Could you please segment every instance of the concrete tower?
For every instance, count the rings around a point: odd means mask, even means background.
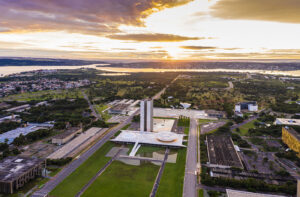
[[[149,99],[145,99],[147,100],[142,100],[140,104],[140,130],[141,132],[146,131],[151,132],[153,129],[153,100]]]

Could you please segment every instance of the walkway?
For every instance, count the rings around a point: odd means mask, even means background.
[[[168,158],[169,150],[169,148],[167,148],[165,152],[165,154],[164,159],[159,171],[154,184],[151,192],[149,196],[151,197],[155,197],[156,193],[158,189],[162,174],[163,174],[164,169],[166,162]]]
[[[92,179],[77,193],[75,197],[80,197],[92,184],[110,165],[118,156],[123,149],[124,148],[120,148],[114,156],[106,163],[104,167],[102,167]]]
[[[95,116],[97,120],[101,119],[101,117],[96,111],[94,108],[94,107],[91,103],[88,97],[84,91],[82,91],[82,93],[85,99],[88,103],[89,107],[92,112],[93,116]]]

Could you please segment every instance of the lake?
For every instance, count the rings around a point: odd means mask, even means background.
[[[88,68],[92,68],[100,70],[109,72],[126,73],[149,72],[229,72],[250,73],[258,73],[262,74],[279,75],[284,75],[289,76],[300,77],[300,70],[292,71],[288,71],[266,70],[247,70],[225,69],[164,69],[142,68],[125,68],[109,67],[109,64],[91,64],[93,65],[71,66],[6,66],[0,67],[0,76],[3,76],[11,74],[23,72],[30,71],[45,69],[69,69]]]

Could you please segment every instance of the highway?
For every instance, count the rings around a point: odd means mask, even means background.
[[[196,189],[197,183],[197,177],[195,173],[197,169],[197,127],[198,127],[196,119],[190,119],[190,127],[188,141],[187,153],[186,162],[183,192],[183,197],[196,197],[197,195],[197,187]]]
[[[33,197],[43,197],[47,195],[49,193],[59,184],[68,176],[74,171],[92,155],[105,143],[117,132],[132,121],[133,116],[137,115],[140,111],[137,111],[130,116],[126,119],[126,120],[115,127],[112,128],[108,133],[89,149],[87,151],[80,155],[80,157],[72,162],[60,171],[58,174],[45,184],[43,188],[35,192],[32,196]]]

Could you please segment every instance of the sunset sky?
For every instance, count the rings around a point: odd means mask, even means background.
[[[300,59],[300,0],[166,0],[0,0],[0,56],[69,58],[80,59],[109,59],[184,60],[229,59]]]

